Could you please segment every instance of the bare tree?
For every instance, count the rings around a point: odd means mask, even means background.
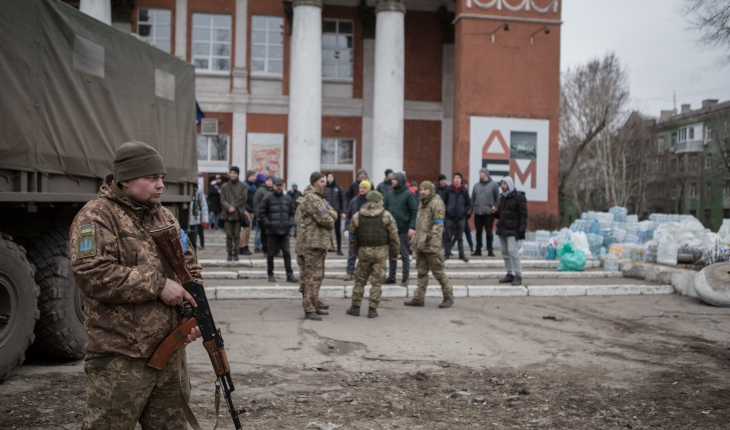
[[[629,87],[627,74],[622,68],[616,56],[612,52],[601,60],[595,60],[574,69],[568,69],[563,75],[561,93],[560,143],[561,159],[559,189],[559,199],[569,198],[566,188],[584,150],[592,142],[606,129],[609,134],[618,129],[624,115],[625,106],[629,98]]]
[[[707,46],[724,48],[730,53],[730,0],[684,0],[683,13],[690,17],[691,28],[700,32],[700,43]]]

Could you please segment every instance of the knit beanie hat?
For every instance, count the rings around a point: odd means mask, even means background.
[[[249,170],[246,172],[246,176],[247,178],[251,176],[251,175],[255,175],[257,173],[253,170]]]
[[[425,180],[427,181],[424,181],[420,184],[420,188],[424,189],[428,189],[431,191],[433,191],[433,187],[434,189],[432,182]]]
[[[137,141],[131,141],[123,144],[116,150],[113,163],[113,175],[115,183],[150,175],[161,174],[167,174],[163,159],[155,149],[149,145],[145,143]]]
[[[266,178],[266,176],[262,173],[258,173],[256,179],[257,182],[265,182]]]
[[[447,180],[447,178],[444,174],[440,174],[438,177],[438,181],[445,180]]]
[[[370,191],[367,195],[367,202],[373,202],[377,203],[383,200],[383,196],[380,192],[376,191]]]
[[[310,184],[314,184],[316,182],[320,179],[324,177],[324,176],[321,172],[315,171],[317,172],[313,172],[310,177]]]
[[[240,175],[240,171],[239,167],[235,166],[232,166],[229,171],[233,171]]]
[[[360,181],[359,186],[360,187],[366,186],[369,190],[372,190],[372,183],[367,180],[362,180],[364,181]]]

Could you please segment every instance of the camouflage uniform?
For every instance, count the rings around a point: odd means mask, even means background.
[[[180,324],[180,308],[166,305],[158,297],[164,287],[167,277],[178,281],[173,271],[158,255],[156,247],[148,232],[172,224],[179,225],[172,213],[159,204],[151,208],[137,203],[124,195],[109,175],[101,187],[97,198],[84,206],[74,219],[70,231],[70,258],[75,279],[85,296],[86,370],[89,380],[84,428],[133,428],[137,420],[145,420],[149,428],[184,428],[184,418],[179,396],[164,395],[173,377],[177,380],[177,392],[181,391],[176,361],[171,359],[162,371],[152,370],[138,371],[165,337]],[[202,283],[202,271],[192,246],[188,243],[185,255],[186,265],[193,278]],[[110,400],[110,393],[117,390],[128,390],[120,395],[136,406],[123,407]],[[183,387],[189,387],[186,374],[182,371]]]
[[[352,295],[352,307],[360,307],[366,283],[371,275],[371,289],[369,301],[369,308],[377,309],[379,304],[382,292],[382,284],[386,277],[386,261],[389,255],[392,259],[398,256],[400,248],[400,242],[394,218],[390,213],[374,202],[370,202],[365,205],[353,216],[348,229],[350,233],[349,241],[351,249],[357,254],[358,262],[355,271],[355,284]],[[380,246],[358,246],[358,234],[361,234],[361,218],[366,217],[372,218],[380,216],[382,212],[382,229],[387,232],[388,244]]]
[[[444,217],[445,209],[443,201],[433,190],[429,196],[421,199],[416,222],[416,231],[412,243],[413,250],[416,254],[416,264],[418,275],[418,286],[414,296],[414,300],[425,301],[425,294],[428,283],[428,271],[430,270],[441,285],[444,299],[453,299],[453,293],[452,286],[444,271],[444,263],[442,239],[444,226]]]
[[[332,245],[331,232],[338,214],[325,202],[325,193],[317,190],[314,186],[310,185],[306,189],[295,214],[295,223],[297,227],[297,238],[295,250],[300,271],[300,289],[304,292],[303,305],[305,313],[315,312],[318,304],[318,296],[321,283],[324,277],[324,263],[326,252]]]

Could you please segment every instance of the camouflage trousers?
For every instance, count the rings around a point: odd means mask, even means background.
[[[370,277],[371,283],[371,289],[369,299],[369,307],[377,309],[382,295],[382,284],[386,277],[386,263],[389,249],[385,246],[376,248],[361,248],[358,252],[358,262],[354,273],[355,283],[352,295],[352,307],[360,307],[364,293],[365,287]]]
[[[87,397],[82,426],[82,430],[93,429],[133,430],[138,421],[143,429],[187,429],[187,423],[181,403],[180,395],[181,385],[186,401],[190,398],[190,385],[184,348],[180,348],[170,359],[162,370],[157,370],[147,366],[147,359],[137,359],[119,355],[88,360],[85,364],[85,371],[88,377],[86,392]],[[181,354],[181,378],[178,374],[178,365],[177,354]]]
[[[303,305],[305,313],[315,312],[319,301],[319,292],[324,275],[324,263],[326,254],[325,250],[316,249],[314,250],[309,250],[303,255],[297,255],[297,262],[299,266],[300,274],[300,290],[303,294]]]
[[[425,295],[428,283],[428,273],[430,269],[434,276],[440,284],[444,298],[453,298],[453,291],[452,286],[444,270],[444,258],[441,252],[433,253],[416,252],[416,265],[418,276],[417,290],[414,295],[415,300],[425,301]]]

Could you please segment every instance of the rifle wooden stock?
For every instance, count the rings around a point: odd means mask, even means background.
[[[186,340],[187,336],[198,324],[195,318],[192,318],[179,326],[162,341],[148,361],[147,365],[159,370],[163,369],[165,365],[172,355]]]
[[[164,228],[150,232],[151,236],[160,252],[164,258],[169,264],[178,278],[182,285],[194,280],[187,269],[179,231],[175,229],[174,224]]]
[[[227,358],[227,356],[224,349],[218,349],[214,341],[203,342],[204,347],[208,353],[216,375],[218,376],[222,376],[230,372],[230,367]]]

